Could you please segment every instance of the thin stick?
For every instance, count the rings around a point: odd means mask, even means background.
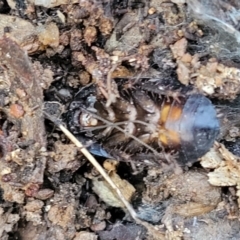
[[[92,155],[83,145],[77,138],[60,123],[59,123],[51,116],[45,112],[46,113],[44,113],[46,117],[57,125],[61,130],[76,146],[80,148],[80,150],[85,157],[90,161],[97,170],[109,184],[116,192],[119,198],[123,203],[135,221],[137,218],[137,214],[131,205],[125,198],[120,190],[116,185],[111,179],[102,167],[96,160]]]

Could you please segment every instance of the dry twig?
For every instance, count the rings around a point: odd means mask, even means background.
[[[93,165],[103,177],[116,192],[120,200],[122,201],[126,208],[129,212],[133,219],[136,220],[137,218],[137,214],[131,205],[125,198],[122,193],[116,185],[111,179],[102,167],[96,160],[93,156],[83,145],[73,134],[60,123],[57,121],[51,116],[45,112],[45,117],[47,118],[56,124],[60,129],[76,146],[80,148],[80,150],[82,153]]]

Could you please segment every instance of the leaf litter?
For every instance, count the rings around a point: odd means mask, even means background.
[[[239,31],[238,27],[240,7],[237,1],[213,1],[206,4],[204,1],[149,1],[145,3],[129,1],[123,1],[122,5],[117,1],[104,2],[100,1],[58,2],[25,2],[23,7],[14,4],[10,0],[5,3],[0,19],[0,46],[1,52],[0,87],[1,127],[0,138],[1,160],[0,167],[1,181],[1,239],[11,239],[19,235],[23,239],[150,239],[239,239],[239,159],[237,150],[232,154],[227,148],[229,139],[237,144],[238,138],[237,131],[233,132],[239,125],[237,116],[239,87]],[[165,169],[140,163],[134,165],[122,162],[110,167],[100,158],[94,163],[105,178],[108,184],[88,162],[92,157],[86,149],[88,145],[81,145],[77,140],[75,147],[61,131],[67,132],[64,126],[64,115],[67,111],[70,101],[80,88],[90,83],[97,85],[100,93],[106,99],[107,107],[118,101],[119,91],[112,78],[117,77],[156,77],[170,82],[175,77],[184,85],[192,85],[201,93],[212,98],[218,110],[223,130],[212,149],[200,159],[200,163],[177,171],[173,169],[175,165]],[[44,112],[51,115],[44,120]],[[51,124],[52,113],[56,124]],[[220,37],[228,35],[229,39]]]

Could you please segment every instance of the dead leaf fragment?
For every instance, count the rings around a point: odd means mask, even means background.
[[[223,144],[219,144],[219,146],[217,150],[216,148],[217,154],[222,160],[220,164],[215,166],[217,167],[212,172],[208,173],[209,181],[209,183],[215,186],[236,186],[238,190],[237,189],[238,203],[239,208],[240,206],[240,190],[239,192],[240,186],[240,172],[239,157],[236,156],[227,150]]]
[[[217,150],[218,146],[215,144],[213,148],[211,148],[201,159],[201,163],[200,161],[201,165],[205,168],[209,168],[212,169],[220,167],[220,166],[222,162],[223,161],[221,156],[219,152]]]
[[[94,178],[93,180],[92,178],[94,192],[105,202],[109,205],[111,206],[125,208],[124,204],[120,201],[115,192],[107,182],[103,180],[99,180],[99,178]],[[135,192],[135,188],[128,182],[127,181],[120,178],[119,175],[114,172],[110,173],[110,177],[114,183],[115,183],[122,193],[126,200],[130,202],[132,197]]]
[[[180,204],[175,206],[174,209],[174,213],[178,214],[185,217],[192,217],[202,215],[211,211],[216,208],[216,205],[204,205],[200,203],[190,202],[186,204]]]

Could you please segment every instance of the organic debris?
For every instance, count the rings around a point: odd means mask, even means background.
[[[7,0],[0,3],[0,220],[0,238],[4,240],[11,239],[37,239],[80,240],[100,239],[105,240],[140,239],[240,239],[239,230],[240,203],[239,168],[240,144],[239,97],[240,90],[239,45],[240,5],[238,0],[198,1],[194,0],[104,1],[40,1],[17,1]],[[178,127],[178,132],[166,131],[168,125]],[[191,141],[191,135],[199,141]]]

